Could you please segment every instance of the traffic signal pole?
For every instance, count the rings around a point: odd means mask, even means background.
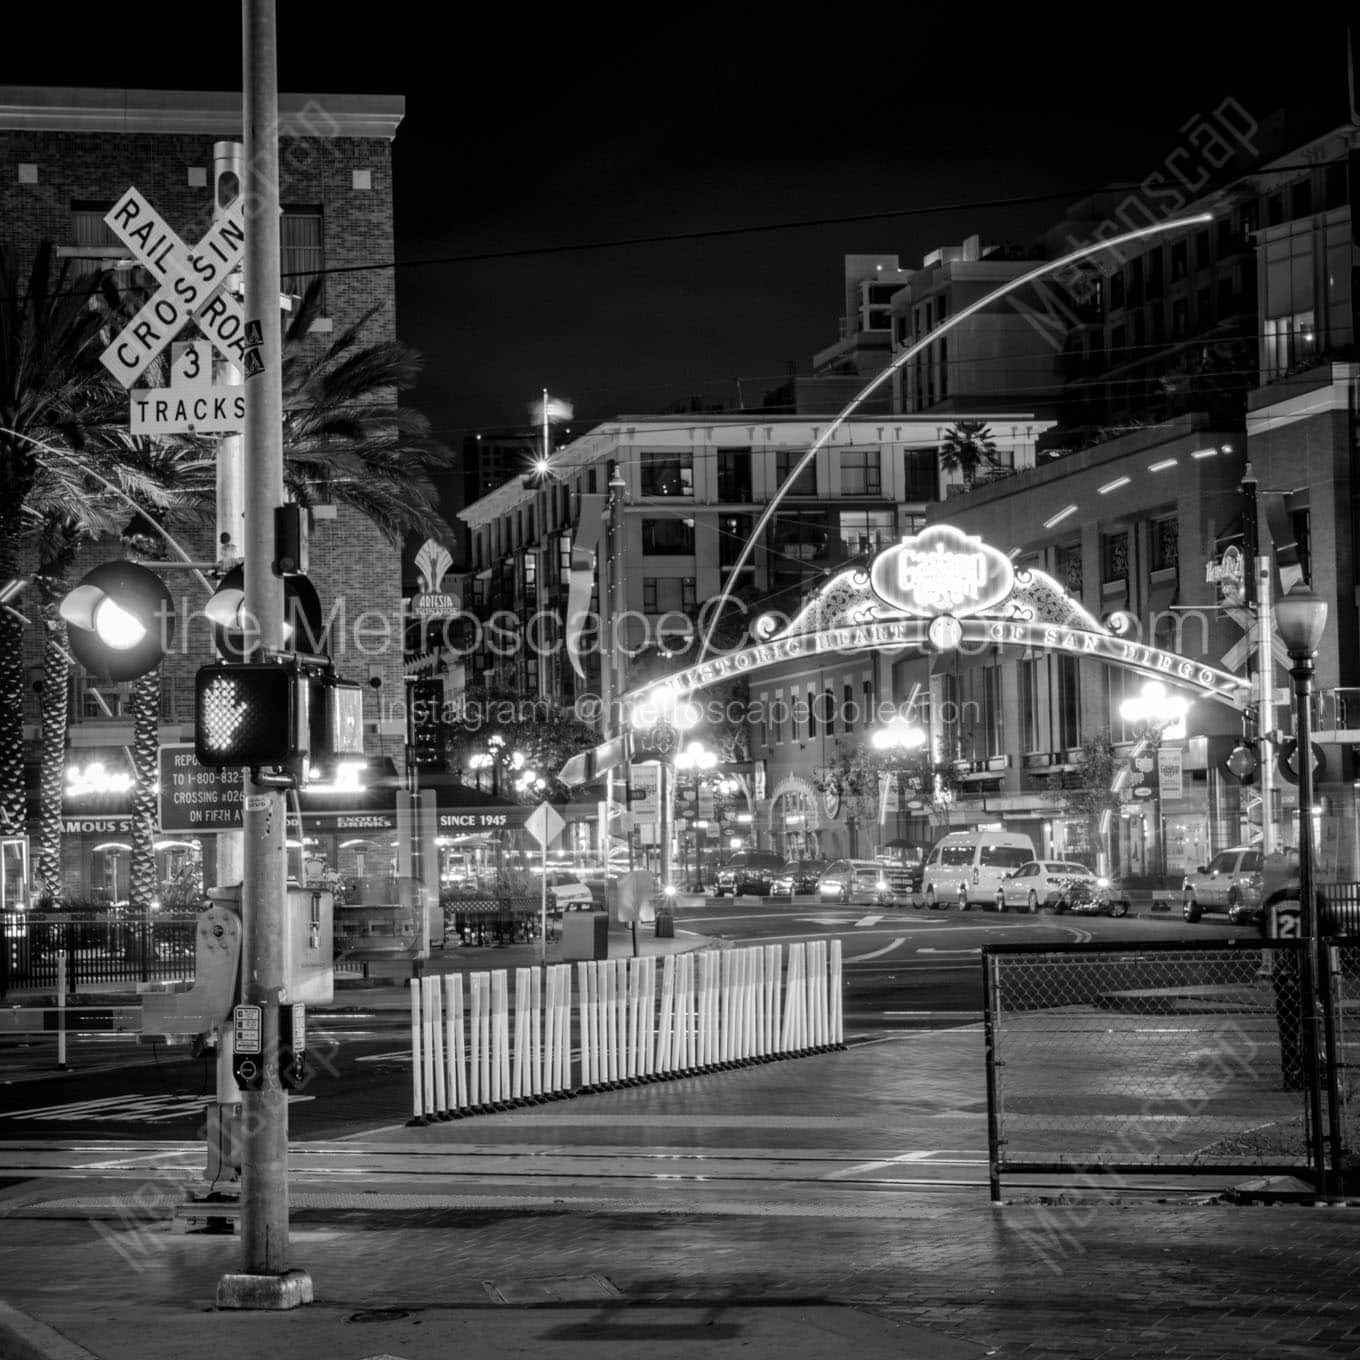
[[[290,1269],[287,1167],[287,1094],[280,1081],[279,1052],[286,896],[285,805],[283,789],[247,774],[244,783],[242,1000],[259,1009],[261,1078],[258,1089],[243,1090],[242,1130],[241,1271],[219,1279],[216,1301],[220,1307],[283,1309],[312,1301],[312,1283],[306,1271]],[[243,448],[245,498],[244,563],[245,602],[254,641],[266,656],[283,652],[283,581],[272,571],[274,510],[284,503],[282,435],[279,185],[276,0],[243,0],[245,257],[247,344],[262,363],[245,369],[246,415]]]

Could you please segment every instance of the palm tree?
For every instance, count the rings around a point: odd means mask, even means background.
[[[98,363],[105,310],[97,305],[98,297],[112,298],[108,275],[75,276],[64,263],[53,278],[53,248],[50,242],[40,244],[28,274],[22,277],[14,254],[0,245],[0,584],[18,575],[20,538],[26,526],[26,507],[43,466],[43,441],[76,451],[84,447],[86,423],[94,409],[105,414],[112,381]],[[22,835],[26,819],[23,768],[23,670],[20,620],[8,612],[0,612],[0,831]]]
[[[449,464],[450,453],[432,437],[427,417],[396,402],[397,394],[414,386],[423,362],[416,351],[393,339],[360,346],[361,336],[377,309],[371,309],[330,343],[321,347],[308,333],[320,313],[321,279],[311,283],[284,335],[282,375],[284,414],[284,479],[290,498],[305,507],[332,501],[352,507],[371,520],[390,542],[400,544],[408,533],[438,539],[451,537],[451,529],[436,507],[437,494],[430,473]]]
[[[940,464],[948,470],[961,472],[965,486],[970,488],[974,485],[978,471],[983,467],[995,471],[1001,469],[997,447],[986,423],[978,420],[963,420],[947,428],[939,449]]]
[[[170,504],[173,493],[166,482],[180,472],[151,441],[130,441],[116,428],[92,424],[86,428],[87,443],[78,457],[49,444],[24,510],[37,560],[35,579],[39,594],[44,643],[40,715],[39,798],[38,840],[34,864],[36,884],[44,894],[55,894],[60,888],[61,830],[71,657],[59,604],[73,582],[67,579],[80,544],[117,534],[131,502],[162,510]]]

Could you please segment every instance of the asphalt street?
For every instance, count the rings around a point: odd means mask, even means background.
[[[844,945],[846,1034],[852,1044],[895,1033],[973,1025],[982,1018],[980,951],[986,943],[1067,943],[1095,939],[1134,943],[1156,938],[1219,939],[1241,931],[1206,921],[1190,927],[1177,918],[1128,917],[1120,920],[891,908],[825,907],[815,903],[753,903],[712,900],[683,908],[678,916],[685,929],[738,944],[839,937]],[[215,1073],[211,1056],[192,1057],[186,1047],[138,1042],[130,1035],[105,1035],[70,1041],[68,1073],[55,1070],[55,1041],[45,1036],[0,1045],[0,1141],[41,1137],[150,1140],[200,1138],[205,1108],[214,1101]],[[377,1124],[403,1122],[409,1110],[411,1079],[408,1016],[400,1007],[373,1007],[362,989],[342,989],[331,1006],[312,1009],[309,1026],[309,1080],[290,1100],[290,1136],[299,1141],[341,1138]],[[478,951],[489,968],[497,967],[497,950]]]

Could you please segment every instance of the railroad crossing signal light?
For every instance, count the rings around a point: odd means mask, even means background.
[[[67,624],[70,650],[94,679],[113,683],[137,679],[153,671],[165,656],[173,639],[175,616],[172,598],[161,579],[148,568],[124,561],[113,561],[96,566],[60,601],[59,614]]]
[[[298,702],[301,678],[295,666],[270,663],[208,665],[197,672],[195,692],[195,752],[199,763],[209,768],[278,766],[290,763],[307,750],[305,707]]]
[[[223,576],[217,590],[204,608],[205,615],[213,626],[215,645],[220,656],[232,663],[251,661],[259,648],[257,638],[247,632],[243,567],[237,566]],[[284,576],[284,629],[286,650],[315,655],[324,655],[326,645],[320,600],[315,588],[305,575]]]

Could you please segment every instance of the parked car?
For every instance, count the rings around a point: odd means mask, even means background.
[[[562,911],[591,910],[596,906],[596,898],[589,885],[572,871],[550,870],[547,876],[549,909],[559,915]]]
[[[988,832],[950,832],[935,845],[926,861],[923,876],[923,888],[927,908],[946,907],[956,900],[965,911],[973,904],[993,903],[1001,880],[1025,863],[1037,858],[1032,840],[1023,833]]]
[[[1072,881],[1064,894],[1054,906],[1054,911],[1061,914],[1068,911],[1078,914],[1106,915],[1116,918],[1126,916],[1130,908],[1130,900],[1120,884],[1114,881],[1101,878],[1088,879],[1083,877]]]
[[[1238,846],[1220,852],[1207,864],[1186,875],[1183,884],[1183,915],[1186,922],[1197,922],[1205,912],[1225,913],[1235,922],[1259,921],[1263,897],[1262,857],[1258,847]]]
[[[879,854],[876,859],[895,897],[917,897],[921,891],[928,847],[916,845],[912,846],[894,846]]]
[[[873,861],[841,859],[831,862],[819,880],[817,891],[823,903],[886,905],[892,902],[892,889],[883,873],[883,866]]]
[[[769,895],[774,877],[784,867],[784,858],[772,852],[741,851],[719,869],[713,890],[714,897],[728,895]]]
[[[1034,913],[1042,907],[1057,908],[1075,884],[1084,883],[1093,887],[1098,884],[1097,876],[1087,867],[1077,862],[1050,860],[1029,860],[1003,879],[996,889],[995,909],[1003,912],[1013,907]]]
[[[771,895],[785,896],[813,894],[817,892],[818,882],[831,862],[823,860],[800,859],[787,861],[773,878],[770,889]]]

